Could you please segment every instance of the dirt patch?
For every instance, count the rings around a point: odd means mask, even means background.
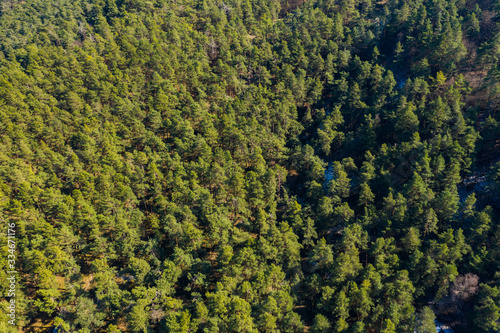
[[[83,289],[87,291],[88,290],[90,289],[93,279],[93,274],[88,275],[84,276],[83,277]]]
[[[31,332],[29,333],[47,332],[54,326],[53,321],[54,320],[47,320],[37,319],[37,320],[31,323],[24,328],[19,328],[20,333],[21,332]]]
[[[463,75],[465,79],[469,84],[472,89],[478,89],[482,84],[484,79],[487,74],[488,73],[484,70],[470,70],[472,71],[467,71],[462,74]]]
[[[215,262],[217,259],[217,252],[213,251],[209,251],[211,252],[208,252],[207,259],[213,262]]]

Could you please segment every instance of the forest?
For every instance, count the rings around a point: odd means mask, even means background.
[[[436,320],[456,332],[500,332],[500,111],[500,0],[4,0],[0,1],[0,307],[0,332],[115,333],[191,332],[292,333],[436,333]]]

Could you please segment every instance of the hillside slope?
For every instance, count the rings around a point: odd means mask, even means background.
[[[164,0],[3,1],[0,8],[0,216],[5,231],[1,231],[0,279],[7,281],[13,263],[18,274],[15,297],[9,297],[9,284],[1,284],[0,332],[43,332],[54,326],[65,332],[435,332],[435,318],[461,332],[494,332],[500,330],[500,164],[499,85],[500,31],[497,26],[499,5],[496,1],[430,0],[280,2],[275,0],[216,1]],[[15,299],[15,325],[10,324],[8,304]]]

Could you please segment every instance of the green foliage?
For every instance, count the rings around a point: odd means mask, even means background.
[[[0,17],[0,221],[16,224],[19,327],[30,332],[35,321],[52,322],[66,332],[302,332],[306,326],[313,332],[429,332],[442,304],[453,303],[452,311],[466,331],[490,332],[499,329],[500,304],[498,275],[500,234],[499,220],[500,166],[497,160],[499,133],[500,29],[494,25],[498,4],[481,1],[324,1],[291,2],[269,1],[97,1],[57,2],[36,0],[3,4]],[[465,272],[478,275],[482,285],[471,287],[466,300],[454,294]],[[0,278],[7,279],[9,245],[5,233],[0,235]],[[0,332],[16,331],[7,325],[6,301],[0,312]]]
[[[416,330],[414,330],[418,333],[432,333],[436,330],[436,326],[435,321],[436,318],[434,313],[430,307],[423,307],[419,312],[416,319]]]

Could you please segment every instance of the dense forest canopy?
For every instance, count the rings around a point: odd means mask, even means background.
[[[17,284],[15,326],[9,323],[8,283],[1,283],[0,332],[43,332],[57,326],[59,332],[291,332],[436,332],[435,318],[459,332],[498,332],[500,328],[500,87],[500,2],[496,0],[321,0],[293,1],[263,0],[5,0],[0,3],[0,210],[1,230],[0,280],[9,278],[7,227],[15,223]]]

